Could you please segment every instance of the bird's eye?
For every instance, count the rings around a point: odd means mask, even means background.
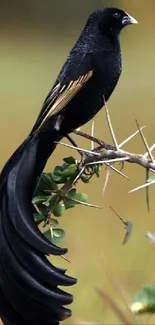
[[[118,19],[119,17],[120,19],[121,14],[119,12],[115,12],[114,14],[113,12],[113,16]]]

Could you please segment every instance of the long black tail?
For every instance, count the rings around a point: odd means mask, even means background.
[[[50,325],[58,323],[71,315],[71,311],[63,306],[72,303],[72,295],[61,290],[58,286],[69,286],[75,284],[76,280],[70,277],[65,274],[66,270],[55,267],[48,260],[45,255],[61,255],[67,253],[66,249],[59,248],[47,240],[41,233],[36,226],[33,216],[32,198],[38,179],[46,164],[47,160],[56,147],[54,142],[60,140],[59,132],[54,129],[51,120],[49,124],[34,135],[30,135],[16,151],[5,166],[0,176],[0,315],[5,325]]]

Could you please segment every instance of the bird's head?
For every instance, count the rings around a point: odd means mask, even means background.
[[[110,8],[102,8],[93,12],[89,17],[87,22],[88,26],[90,24],[96,24],[97,23],[101,32],[101,33],[105,34],[106,33],[112,33],[110,32],[118,33],[126,26],[130,24],[136,24],[138,23],[137,20],[124,11],[120,9],[116,8],[108,7]]]

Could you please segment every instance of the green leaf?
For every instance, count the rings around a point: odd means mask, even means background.
[[[39,183],[39,190],[43,191],[48,190],[55,190],[57,189],[57,185],[54,181],[51,176],[51,173],[42,173]]]
[[[153,285],[147,285],[143,287],[141,291],[134,296],[134,301],[131,306],[130,308],[132,312],[136,314],[145,313],[155,313],[155,286]]]
[[[39,213],[43,215],[47,218],[49,213],[48,209],[43,203],[43,202],[40,203],[39,204],[38,202],[37,207],[39,211]]]
[[[58,169],[54,171],[54,175],[58,176],[59,177],[63,177],[67,178],[73,176],[75,176],[77,173],[77,166],[74,164],[70,164],[72,165],[64,165],[64,168],[62,169]]]
[[[65,210],[65,206],[63,202],[61,202],[57,204],[53,210],[53,215],[56,217],[60,217],[64,214]]]
[[[67,197],[72,198],[74,198],[76,194],[76,188],[71,189],[68,193],[67,196]]]
[[[82,202],[86,202],[88,201],[88,197],[87,194],[79,192],[80,193],[76,193],[76,189],[72,189],[67,195],[67,199],[69,198],[74,200],[74,199]],[[74,202],[75,204],[77,203],[75,202]]]
[[[55,229],[52,230],[53,236],[52,234],[53,239],[53,243],[56,244],[57,244],[63,241],[65,237],[65,231],[63,229],[59,228]]]
[[[54,169],[54,173],[58,171],[63,171],[63,166],[61,166],[57,165]]]
[[[46,217],[44,215],[37,213],[32,214],[34,215],[34,219],[37,225],[38,225],[42,222],[45,221]]]
[[[57,227],[59,224],[58,220],[54,219],[53,217],[50,221],[50,223],[53,227]]]
[[[89,183],[89,177],[85,175],[81,175],[81,177],[80,177],[83,182],[85,183]]]
[[[71,157],[67,157],[63,159],[64,162],[69,165],[77,163],[76,162],[76,161],[74,157],[70,156]]]
[[[42,203],[46,201],[51,197],[49,196],[37,196],[33,198],[32,203],[35,205],[39,205],[37,204]]]
[[[61,166],[56,166],[53,173],[54,175],[55,176],[62,177],[64,169],[64,166],[67,166],[65,165]]]
[[[65,198],[63,200],[65,208],[65,210],[70,209],[75,207],[76,203],[69,199]]]
[[[88,202],[88,198],[87,194],[83,193],[76,193],[75,197],[73,198],[75,199],[82,202]]]
[[[95,165],[94,168],[94,175],[95,173],[98,178],[100,175],[101,165]]]
[[[55,194],[50,196],[49,195],[48,200],[46,200],[43,204],[49,208],[49,212],[51,209],[53,212],[53,209],[56,203],[58,202],[59,198],[59,194]]]
[[[73,208],[73,206],[74,208],[76,204],[71,200],[68,198],[74,198],[76,194],[76,189],[74,188],[72,189],[68,192],[67,197],[63,199],[64,205],[66,210],[69,209]]]
[[[61,182],[62,181],[62,177],[61,176],[57,176],[54,172],[52,173],[51,173],[53,181],[57,183]]]
[[[47,196],[35,197],[33,200],[33,204],[36,204],[37,206],[37,207],[42,215],[46,216],[51,212],[52,212],[59,200],[59,194],[52,194],[54,195]]]
[[[53,242],[52,234],[51,233],[51,229],[49,229],[44,232],[43,233],[46,238],[50,241]]]
[[[68,171],[68,175],[69,177],[74,176],[77,174],[78,170],[77,166],[75,164],[71,164],[70,166],[69,164]]]
[[[64,230],[60,228],[52,229],[52,227],[43,233],[46,238],[50,241],[55,244],[57,244],[63,241],[65,237],[65,232]]]
[[[74,206],[81,203],[78,202],[73,201],[76,200],[83,202],[87,202],[88,200],[88,196],[86,194],[82,193],[76,193],[76,189],[72,189],[68,192],[67,197],[65,197],[63,201],[64,201],[65,208],[66,210],[71,208],[76,207]]]

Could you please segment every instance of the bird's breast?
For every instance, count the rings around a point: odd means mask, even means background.
[[[94,82],[98,86],[98,90],[104,96],[109,98],[117,83],[120,76],[122,67],[121,62],[121,57],[120,53],[107,51],[108,52],[98,52],[94,59]]]

